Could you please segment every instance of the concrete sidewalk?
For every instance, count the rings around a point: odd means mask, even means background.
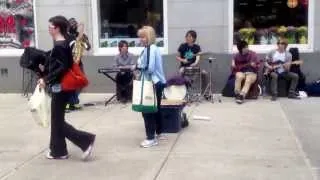
[[[262,99],[257,101],[250,101],[240,106],[235,104],[232,99],[223,99],[222,103],[211,104],[205,103],[198,106],[185,108],[187,113],[193,112],[193,115],[210,116],[211,121],[191,120],[190,127],[178,134],[170,134],[168,141],[162,141],[159,146],[147,149],[140,149],[139,144],[145,135],[143,121],[141,115],[131,111],[131,105],[112,105],[105,107],[101,103],[106,95],[92,94],[82,95],[82,102],[100,102],[96,106],[86,107],[81,111],[68,114],[66,119],[79,128],[96,133],[97,137],[93,160],[88,162],[80,161],[81,151],[72,144],[68,144],[70,159],[61,161],[46,160],[44,156],[48,146],[49,130],[38,127],[33,121],[27,106],[27,99],[19,95],[1,94],[0,100],[0,179],[17,180],[51,180],[55,179],[78,180],[87,179],[100,180],[154,180],[192,180],[196,179],[235,180],[309,180],[316,179],[314,170],[294,130],[281,104],[296,103],[292,100],[281,100],[277,102]],[[302,101],[313,101],[306,99]]]

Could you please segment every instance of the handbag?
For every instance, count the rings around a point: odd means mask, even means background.
[[[153,113],[158,111],[156,93],[153,81],[152,82],[151,74],[147,73],[147,70],[149,65],[150,47],[147,47],[147,64],[145,68],[140,69],[140,76],[136,79],[133,82],[132,106],[133,111],[145,113]]]
[[[66,73],[62,78],[61,83],[62,90],[67,91],[72,91],[74,90],[81,89],[87,86],[89,82],[84,73],[82,72],[80,67],[79,64],[75,63],[73,63],[72,67]]]
[[[89,82],[87,78],[83,72],[82,71],[78,63],[73,63],[71,68],[64,74],[61,80],[61,89],[64,91],[72,91],[84,88],[85,87],[89,84]],[[53,49],[50,54],[50,58],[52,55]]]

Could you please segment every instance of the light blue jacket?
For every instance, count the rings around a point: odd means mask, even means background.
[[[151,74],[152,80],[154,84],[160,82],[164,84],[166,83],[165,75],[163,69],[163,62],[161,54],[159,49],[156,45],[152,44],[150,47],[149,61],[149,65],[147,71],[147,73]],[[147,65],[147,47],[145,47],[138,60],[138,68],[145,68]]]

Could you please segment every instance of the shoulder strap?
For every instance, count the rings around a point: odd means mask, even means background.
[[[150,54],[150,45],[148,45],[147,48],[147,63],[146,64],[145,71],[147,71],[149,66]]]

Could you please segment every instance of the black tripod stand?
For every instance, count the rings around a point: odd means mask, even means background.
[[[207,99],[211,102],[214,103],[216,96],[213,92],[213,87],[214,83],[213,85],[212,70],[218,71],[217,70],[217,63],[215,63],[215,68],[213,68],[213,61],[217,60],[215,59],[217,58],[210,57],[209,56],[208,61],[210,65],[209,77],[209,81],[203,93],[203,97],[206,97],[204,96],[208,95]],[[218,94],[217,97],[217,99],[219,103],[223,102],[221,100],[221,98]]]

